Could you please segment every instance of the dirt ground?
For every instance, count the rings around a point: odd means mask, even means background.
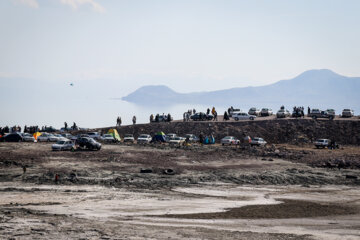
[[[0,239],[187,239],[360,239],[360,148],[356,146],[343,146],[338,150],[316,149],[311,145],[299,145],[277,144],[266,147],[240,148],[215,145],[210,146],[172,147],[165,145],[140,146],[136,145],[106,145],[99,151],[53,152],[49,143],[0,143]],[[60,178],[55,181],[56,173]]]

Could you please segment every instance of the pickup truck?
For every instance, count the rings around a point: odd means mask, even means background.
[[[322,111],[318,109],[312,109],[309,115],[308,116],[314,119],[321,118],[328,118],[329,120],[333,120],[335,116],[332,114],[330,114],[326,111]]]

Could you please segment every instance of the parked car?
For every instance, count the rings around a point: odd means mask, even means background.
[[[178,136],[176,135],[178,134],[171,133],[170,134],[166,134],[165,137],[166,142],[168,142]]]
[[[57,151],[66,150],[71,150],[75,149],[75,145],[73,141],[69,140],[62,140],[58,141],[54,144],[52,146],[52,150],[54,151],[59,150]]]
[[[317,148],[326,148],[330,145],[331,141],[332,140],[326,139],[317,139],[314,144],[316,147]]]
[[[260,114],[260,110],[254,107],[253,107],[249,109],[248,114],[250,115],[259,116]]]
[[[146,144],[151,142],[152,141],[152,137],[150,135],[146,134],[141,134],[137,139],[137,143],[140,144]]]
[[[75,145],[79,146],[79,147],[88,149],[93,150],[100,150],[101,148],[101,144],[97,142],[97,141],[92,138],[86,137],[80,137],[75,141]]]
[[[190,116],[190,120],[191,119],[195,121],[199,121],[212,120],[214,118],[213,115],[210,114],[208,115],[202,112],[197,112],[199,113],[195,113],[195,114]]]
[[[257,117],[254,115],[250,115],[247,113],[241,112],[237,112],[239,113],[235,113],[230,117],[235,118],[233,119],[237,121],[240,120],[253,120]]]
[[[232,136],[227,136],[221,139],[221,143],[223,146],[226,145],[236,145],[240,143],[240,141],[236,138]]]
[[[97,140],[101,139],[101,137],[100,133],[96,132],[88,132],[87,134],[89,137],[94,139]]]
[[[16,133],[10,133],[6,135],[1,137],[0,140],[2,142],[19,142],[23,141],[23,137],[22,136],[20,133],[14,132]]]
[[[325,111],[329,114],[327,115],[331,115],[335,117],[336,114],[334,109],[328,109]]]
[[[52,134],[46,133],[44,133],[37,138],[38,142],[56,142],[61,139],[57,136]]]
[[[22,133],[23,141],[28,142],[35,142],[35,139],[33,135],[29,133],[24,133],[23,135]]]
[[[124,143],[129,142],[134,143],[135,140],[133,135],[131,134],[125,134],[124,137]]]
[[[331,120],[333,120],[335,116],[335,115],[328,114],[328,112],[326,111],[322,111],[318,109],[312,109],[310,113],[310,115],[307,115],[310,117],[314,119],[323,118],[327,118]]]
[[[73,137],[73,135],[69,133],[62,133],[61,136],[68,139],[72,139]]]
[[[293,110],[292,115],[291,116],[295,118],[301,118],[302,116],[302,112],[300,111]],[[309,114],[308,116],[310,116]]]
[[[290,112],[289,111],[284,109],[280,109],[276,114],[276,117],[279,118],[285,118],[290,116]]]
[[[186,139],[183,137],[177,137],[179,136],[175,137],[169,141],[169,144],[172,145],[180,145],[184,143]]]
[[[343,109],[341,116],[341,117],[346,118],[350,118],[354,116],[354,111],[350,109]]]
[[[255,137],[251,140],[251,146],[265,146],[267,143],[263,138]]]
[[[114,143],[118,141],[112,136],[114,135],[108,134],[104,134],[101,139],[103,139],[101,140],[107,143]]]
[[[186,140],[188,138],[190,143],[191,141],[192,143],[200,141],[199,140],[199,139],[196,135],[192,134],[186,134],[185,137]]]
[[[262,108],[260,114],[260,116],[269,116],[273,115],[273,113],[271,109],[267,108]]]

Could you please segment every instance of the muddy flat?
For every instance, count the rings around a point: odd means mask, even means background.
[[[277,145],[265,148],[254,148],[242,149],[233,147],[213,146],[170,147],[166,145],[139,146],[135,145],[106,145],[99,151],[52,152],[50,143],[0,143],[0,235],[5,239],[180,239],[188,238],[193,239],[360,239],[360,172],[357,164],[360,154],[359,148],[355,146],[346,146],[336,150],[318,150],[309,145]],[[55,182],[55,175],[60,177]]]

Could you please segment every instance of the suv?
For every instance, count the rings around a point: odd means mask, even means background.
[[[271,116],[273,113],[271,109],[267,108],[262,108],[260,114],[260,116]]]
[[[233,119],[237,121],[240,120],[253,120],[257,117],[253,115],[249,115],[248,113],[238,112],[239,113],[235,113],[230,117],[235,118]]]
[[[248,114],[250,115],[259,116],[260,114],[260,110],[254,107],[253,107],[249,109]]]
[[[341,116],[341,117],[346,118],[344,117],[349,117],[350,118],[354,116],[354,111],[350,109],[343,109]]]
[[[146,134],[141,134],[137,139],[137,144],[146,144],[151,142],[152,141],[152,137],[150,135]]]
[[[319,139],[317,140],[316,140],[314,144],[315,144],[316,148],[325,148],[329,146],[331,142],[329,139]]]
[[[332,120],[334,119],[334,115],[330,114],[326,111],[322,111],[318,109],[312,109],[310,113],[311,114],[307,116],[314,118],[312,119],[323,118],[330,118],[328,119]]]
[[[75,141],[75,145],[78,145],[79,147],[94,150],[100,150],[101,148],[101,144],[97,142],[92,138],[86,137],[80,137]]]

